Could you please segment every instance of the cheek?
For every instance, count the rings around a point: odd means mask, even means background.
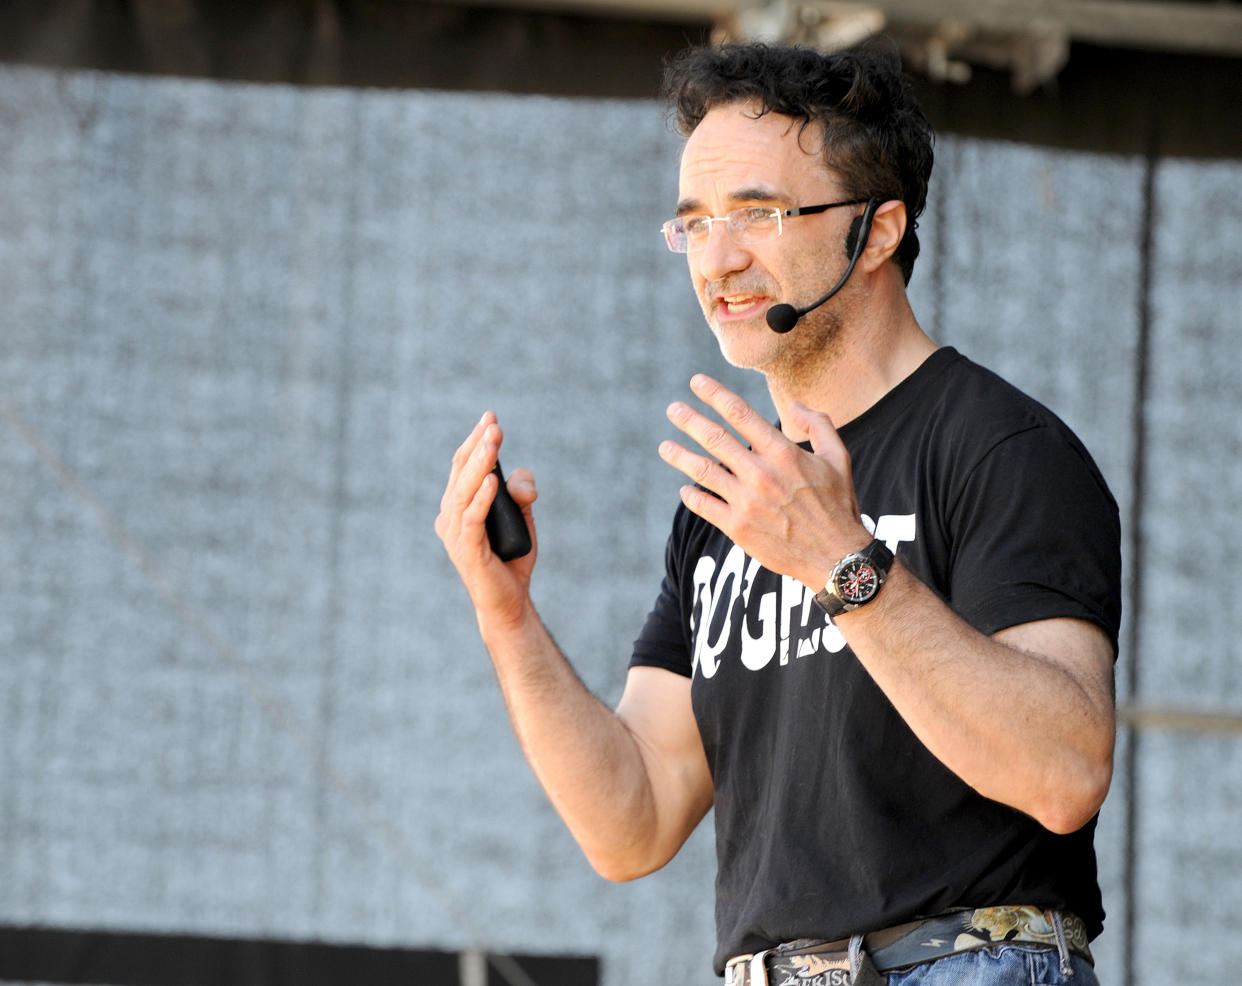
[[[706,302],[705,293],[707,284],[707,280],[701,273],[699,266],[691,259],[688,263],[688,271],[693,291],[701,304]]]
[[[698,264],[696,264],[693,254],[686,254],[686,267],[692,284],[697,292],[703,280],[700,273]]]
[[[785,273],[790,282],[806,285],[814,291],[822,284],[825,291],[844,269],[847,262],[843,255],[843,248],[834,249],[832,244],[820,244],[814,249],[799,255]]]

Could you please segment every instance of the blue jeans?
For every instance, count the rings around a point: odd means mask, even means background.
[[[1094,970],[1088,962],[1076,955],[1071,956],[1073,978],[1062,975],[1057,949],[1014,944],[1003,944],[974,951],[959,953],[904,971],[890,972],[887,977],[888,986],[1099,986]]]

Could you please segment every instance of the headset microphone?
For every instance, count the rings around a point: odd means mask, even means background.
[[[785,333],[792,330],[800,318],[827,302],[842,289],[850,277],[868,242],[875,212],[881,201],[873,196],[868,201],[862,215],[856,219],[847,238],[847,250],[850,260],[846,270],[839,280],[828,293],[810,305],[799,309],[787,303],[778,304],[770,308],[766,314],[767,323],[772,330],[779,333]]]

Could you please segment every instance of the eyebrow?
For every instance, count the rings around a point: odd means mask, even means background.
[[[785,197],[777,193],[767,186],[752,186],[737,189],[729,195],[729,202],[737,206],[750,202],[762,202],[766,203],[784,201]],[[679,216],[704,213],[707,211],[702,202],[697,199],[688,198],[680,200],[675,214]]]

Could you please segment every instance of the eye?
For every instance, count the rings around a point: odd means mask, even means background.
[[[741,225],[753,227],[777,223],[778,211],[769,207],[750,207],[736,211],[736,221]]]
[[[684,217],[680,220],[682,227],[687,235],[691,237],[700,237],[709,235],[711,222],[711,218],[707,216],[698,215]]]

